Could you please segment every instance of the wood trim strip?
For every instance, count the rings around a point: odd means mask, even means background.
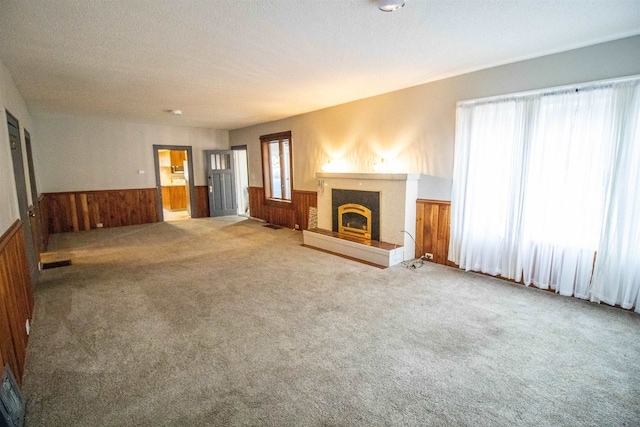
[[[87,194],[85,193],[81,193],[83,194],[80,194],[82,213],[83,213],[84,229],[86,231],[90,230],[90,221],[88,205],[87,198]]]
[[[290,141],[291,135],[291,131],[282,131],[284,132],[272,133],[274,134],[261,135],[260,137],[260,141],[263,142],[269,142],[282,139],[289,139]]]
[[[69,197],[70,201],[71,213],[72,222],[73,226],[73,230],[74,232],[78,232],[79,231],[79,227],[76,202],[75,194],[70,194]]]
[[[48,217],[49,213],[48,208],[48,204],[43,193],[38,197],[38,201],[40,216],[38,219],[40,223],[42,246],[41,251],[43,252],[47,250],[49,238],[49,222]]]
[[[22,226],[22,221],[18,218],[0,237],[0,252],[4,251],[6,246],[11,240],[15,234],[19,231]]]
[[[450,205],[451,203],[451,201],[438,200],[426,199],[417,199],[417,203],[428,204],[435,204]]]
[[[59,195],[78,194],[83,193],[88,194],[94,194],[115,192],[130,191],[144,191],[151,190],[156,191],[155,187],[150,187],[148,188],[144,188],[122,189],[114,189],[98,190],[76,191],[54,192],[46,192],[41,194],[41,198],[49,195]]]

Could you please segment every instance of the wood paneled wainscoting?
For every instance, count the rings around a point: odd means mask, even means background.
[[[51,193],[43,193],[44,204],[41,206],[43,221],[46,217],[45,234],[95,229],[100,224],[106,228],[157,222],[160,218],[157,209],[157,196],[155,188],[110,190]]]
[[[440,264],[452,266],[457,266],[448,260],[448,254],[450,231],[450,201],[443,201],[418,199],[416,205],[416,248],[415,257],[419,258],[426,253],[433,253],[433,261]]]
[[[195,196],[196,212],[191,217],[198,218],[204,218],[209,217],[210,213],[209,209],[208,186],[195,186]]]
[[[29,275],[24,234],[21,221],[17,220],[0,238],[0,367],[9,364],[18,382],[21,383],[24,369],[28,336],[26,327],[27,321],[31,321],[34,303],[32,283]]]
[[[41,244],[41,253],[47,250],[49,238],[48,219],[48,210],[46,206],[46,200],[43,193],[38,199],[39,210],[40,214],[39,222],[40,220]]]
[[[297,224],[300,230],[308,230],[309,207],[317,207],[317,193],[312,191],[305,191],[293,190],[291,203],[278,202],[266,200],[263,187],[249,187],[250,215],[255,218],[263,219],[269,223],[293,229]]]

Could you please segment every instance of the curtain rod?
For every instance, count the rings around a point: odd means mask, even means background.
[[[567,92],[573,90],[578,91],[589,88],[605,85],[629,82],[636,80],[640,80],[640,74],[636,75],[581,83],[571,84],[541,89],[492,96],[467,100],[457,101],[456,106],[460,106],[468,104],[482,103],[486,103],[502,99],[523,98],[528,96],[541,95],[548,95],[560,92]]]

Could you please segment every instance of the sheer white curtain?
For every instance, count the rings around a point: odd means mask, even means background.
[[[524,141],[526,112],[531,111],[529,99],[514,99],[503,102],[460,106],[457,111],[456,147],[454,165],[454,185],[452,189],[451,218],[451,231],[449,257],[462,268],[513,278],[517,270],[517,245],[521,225],[517,218],[517,212],[521,209],[523,200],[522,187],[523,176],[519,172],[527,161]]]
[[[455,162],[451,212],[451,233],[449,258],[462,268],[510,278],[545,289],[552,289],[561,294],[589,298],[593,264],[603,228],[603,218],[615,153],[613,148],[620,139],[622,124],[631,121],[637,123],[637,117],[629,120],[629,102],[623,102],[639,83],[635,82],[595,84],[578,90],[572,89],[459,104],[457,112]],[[615,209],[615,200],[611,199],[608,210]],[[601,301],[611,300],[602,293]],[[611,247],[621,246],[619,241]]]
[[[520,258],[522,263],[524,284],[533,284],[542,289],[552,289],[563,295],[588,298],[593,263],[601,229],[604,197],[604,187],[609,161],[608,146],[615,137],[615,92],[609,88],[602,89],[575,91],[540,97],[537,119],[531,127],[530,156],[526,169],[525,208],[521,219],[523,223]]]
[[[635,307],[635,311],[640,313],[640,85],[628,85],[622,89],[619,104],[619,111],[628,111],[618,122],[620,135],[613,148],[615,152],[613,157],[611,178],[608,183],[607,199],[603,231],[596,261],[592,285],[591,300],[620,306],[627,309]]]

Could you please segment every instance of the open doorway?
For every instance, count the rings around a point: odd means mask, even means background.
[[[239,146],[232,146],[231,149],[233,153],[233,160],[235,167],[236,197],[237,203],[237,214],[243,216],[250,217],[249,202],[249,187],[248,170],[247,145],[241,145]]]
[[[177,146],[153,145],[156,171],[156,183],[158,198],[159,221],[172,221],[192,218],[195,211],[194,197],[193,168],[191,146]]]
[[[16,192],[18,200],[19,213],[25,240],[25,246],[30,275],[33,284],[39,273],[39,247],[34,244],[32,224],[36,225],[35,220],[35,210],[29,207],[28,201],[27,190],[19,123],[17,119],[6,110],[6,116],[13,166]],[[33,176],[30,183],[35,184],[35,179]],[[37,196],[36,194],[34,204],[37,205]],[[28,138],[28,132],[26,134]]]

